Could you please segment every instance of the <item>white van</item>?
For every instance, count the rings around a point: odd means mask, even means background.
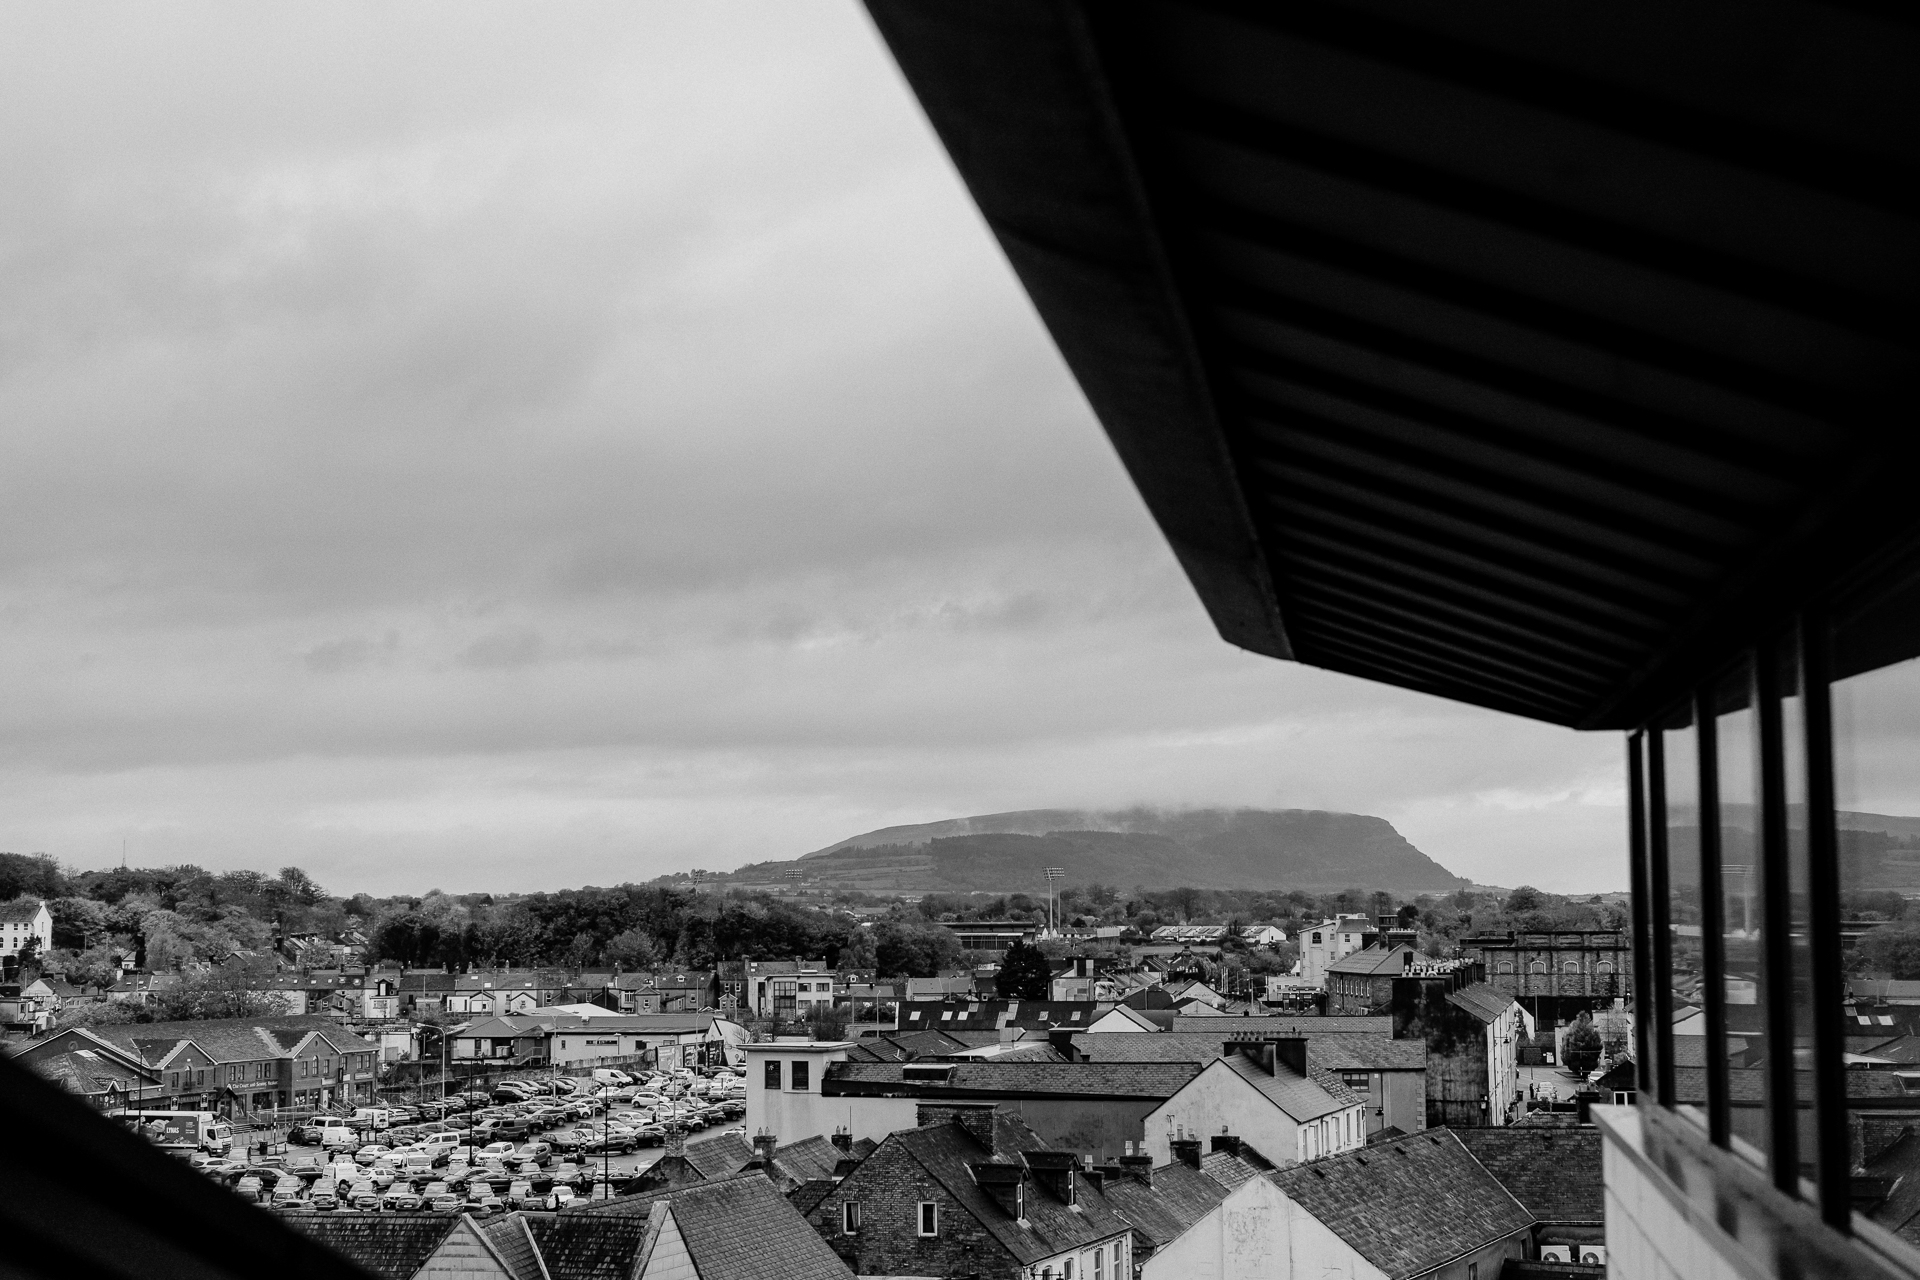
[[[329,1150],[342,1149],[356,1150],[363,1144],[358,1132],[343,1123],[335,1122],[321,1126],[319,1142],[322,1147]]]
[[[357,1108],[352,1118],[352,1123],[358,1127],[381,1129],[389,1127],[391,1120],[391,1113],[387,1108]]]
[[[446,1131],[425,1135],[415,1146],[428,1151],[436,1156],[442,1152],[449,1152],[463,1146],[463,1137],[459,1132]]]
[[[626,1086],[633,1084],[633,1078],[624,1072],[613,1068],[599,1068],[594,1070],[592,1078],[598,1083],[619,1086]]]

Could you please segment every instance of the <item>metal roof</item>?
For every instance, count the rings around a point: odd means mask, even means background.
[[[1575,7],[1514,0],[1325,0],[1312,4],[867,0],[886,40],[1224,638],[1252,650],[1565,725],[1634,724],[1739,641],[1915,525],[1903,489],[1913,461],[1914,306],[1920,267],[1920,31],[1890,8],[1774,0],[1638,0]]]

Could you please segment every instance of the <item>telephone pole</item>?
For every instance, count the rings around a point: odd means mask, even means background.
[[[1048,920],[1049,933],[1056,932],[1055,915],[1055,885],[1059,880],[1064,878],[1064,871],[1056,867],[1044,868],[1044,875],[1047,881],[1049,900],[1049,907]]]

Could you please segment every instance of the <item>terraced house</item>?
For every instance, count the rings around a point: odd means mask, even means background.
[[[326,1106],[372,1100],[378,1048],[325,1018],[300,1016],[265,1020],[233,1019],[67,1028],[30,1042],[15,1056],[30,1065],[51,1064],[89,1053],[137,1064],[151,1079],[133,1084],[131,1103],[164,1109],[205,1110],[227,1115],[280,1107]]]

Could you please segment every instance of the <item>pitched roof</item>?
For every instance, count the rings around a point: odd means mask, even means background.
[[[1182,1061],[1203,1063],[1221,1055],[1229,1036],[1185,1031],[1152,1034],[1088,1034],[1074,1037],[1074,1050],[1094,1062],[1149,1062]],[[1381,1036],[1341,1033],[1318,1035],[1307,1029],[1309,1063],[1337,1070],[1423,1069],[1426,1061],[1425,1041],[1394,1040]],[[1272,1032],[1275,1036],[1296,1034],[1293,1026]],[[1238,1024],[1229,1024],[1227,1031],[1239,1031]],[[1320,1019],[1306,1020],[1308,1026]]]
[[[524,1216],[515,1212],[479,1224],[480,1231],[508,1268],[515,1280],[545,1280],[545,1271]]]
[[[275,1017],[193,1020],[137,1024],[102,1025],[91,1028],[96,1035],[121,1048],[141,1053],[145,1062],[156,1063],[180,1041],[189,1039],[217,1062],[251,1061],[286,1056],[310,1035],[319,1034],[338,1052],[373,1052],[379,1047],[345,1030],[331,1018],[297,1015]]]
[[[30,897],[19,897],[0,903],[0,923],[28,923],[34,919],[44,904],[41,899]]]
[[[1369,947],[1353,952],[1327,966],[1327,973],[1351,976],[1391,976],[1402,972],[1408,964],[1426,963],[1428,957],[1423,953],[1417,952],[1409,944],[1401,943],[1389,948]]]
[[[1528,1228],[1535,1219],[1447,1129],[1434,1129],[1407,1138],[1268,1172],[1263,1176],[1393,1280],[1420,1274],[1478,1247]]]
[[[1151,1188],[1130,1176],[1107,1179],[1103,1193],[1106,1202],[1158,1250],[1181,1235],[1226,1198],[1230,1189],[1211,1177],[1181,1162],[1153,1170]]]
[[[741,1171],[756,1155],[751,1145],[739,1134],[724,1133],[718,1137],[686,1145],[684,1153],[686,1159],[705,1179],[717,1179]]]
[[[1598,1224],[1604,1222],[1604,1194],[1601,1163],[1601,1140],[1597,1127],[1568,1128],[1461,1128],[1451,1132],[1535,1218],[1545,1222]]]
[[[551,1280],[628,1280],[646,1237],[648,1218],[614,1215],[598,1216],[535,1213],[524,1217]]]
[[[852,1272],[767,1178],[755,1175],[677,1189],[666,1197],[668,1209],[701,1280],[850,1280]]]
[[[1492,1023],[1507,1011],[1514,1003],[1512,996],[1485,982],[1477,982],[1462,987],[1447,994],[1447,1001],[1474,1014],[1484,1022]]]
[[[1250,1017],[1243,1020],[1247,1025],[1237,1028],[1241,1033],[1275,1034],[1316,1034],[1359,1033],[1390,1037],[1392,1033],[1392,1018],[1383,1016],[1354,1016],[1300,1017],[1296,1015],[1272,1015],[1265,1017]],[[1219,1017],[1177,1016],[1168,1030],[1172,1032],[1204,1032],[1218,1035],[1222,1029]]]
[[[376,1214],[289,1214],[283,1220],[372,1274],[394,1280],[411,1280],[457,1225],[463,1215],[387,1212]]]
[[[1089,1026],[1103,1011],[1092,1001],[1030,1001],[991,999],[965,1002],[931,1001],[903,1001],[899,1007],[899,1025],[904,1030],[997,1030],[1006,1026],[1034,1029]]]
[[[776,1148],[773,1154],[775,1168],[782,1175],[797,1182],[832,1177],[842,1157],[842,1152],[825,1136],[816,1134]]]
[[[1011,1117],[1006,1125],[996,1124],[995,1152],[988,1152],[964,1127],[952,1124],[896,1131],[881,1145],[894,1144],[904,1150],[1023,1265],[1130,1230],[1130,1225],[1080,1173],[1066,1175],[1075,1180],[1078,1208],[1070,1208],[1036,1185],[1026,1194],[1024,1227],[991,1193],[980,1186],[973,1173],[973,1165],[1017,1166],[1019,1151],[1045,1149],[1036,1135]],[[1019,1135],[1014,1143],[1002,1143],[1002,1133]]]
[[[1202,1154],[1200,1171],[1216,1182],[1229,1189],[1235,1188],[1275,1166],[1249,1149],[1246,1155],[1223,1149]],[[1159,1180],[1156,1172],[1156,1187]]]
[[[927,1064],[838,1062],[829,1065],[821,1083],[823,1096],[869,1096],[883,1094],[966,1097],[1033,1096],[1124,1097],[1164,1099],[1173,1095],[1199,1071],[1195,1065],[1186,1062],[1120,1063],[1064,1063],[986,1060],[949,1063],[944,1078],[912,1078],[908,1072],[926,1073]]]
[[[1242,1053],[1219,1059],[1220,1065],[1245,1081],[1295,1121],[1302,1123],[1328,1115],[1354,1105],[1359,1101],[1358,1096],[1342,1088],[1343,1098],[1327,1086],[1298,1074],[1284,1063],[1276,1063],[1272,1075]]]

